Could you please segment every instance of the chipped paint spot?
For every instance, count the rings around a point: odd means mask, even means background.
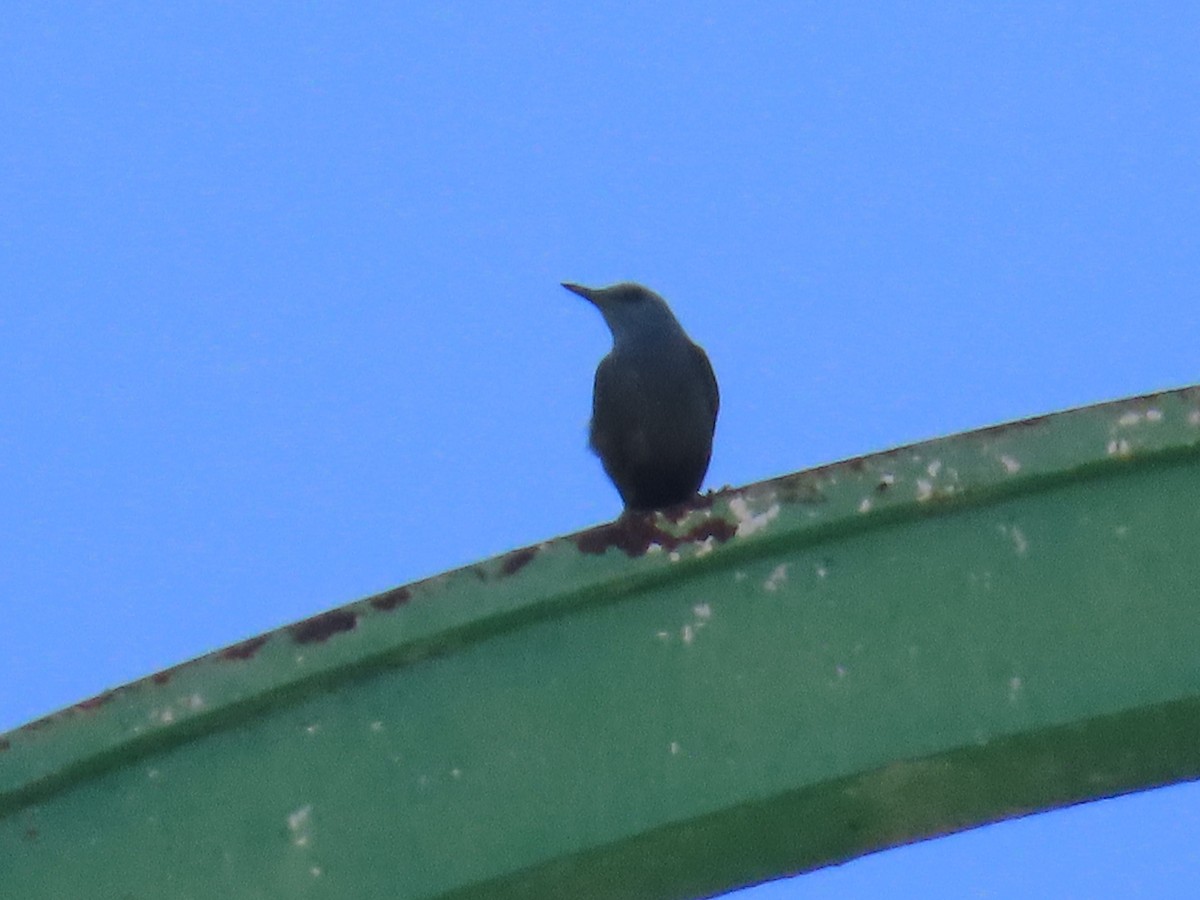
[[[923,502],[931,498],[933,494],[933,487],[931,482],[925,479],[918,479],[916,483],[916,501]]]
[[[383,725],[382,721],[375,721],[371,722],[369,727],[372,732],[381,732],[383,729]]]
[[[693,643],[695,634],[693,626],[690,624],[685,624],[681,629],[681,639],[684,644],[689,646]]]
[[[1021,465],[1019,461],[1008,455],[1002,455],[1000,458],[1000,462],[1008,474],[1015,474],[1020,471]]]
[[[868,497],[864,497],[858,505],[858,513],[866,513],[870,511],[872,507],[872,500]]]
[[[713,537],[708,536],[696,546],[695,556],[699,557],[704,556],[711,552],[715,547],[715,541]]]
[[[372,597],[369,601],[372,607],[380,611],[389,612],[402,605],[408,603],[411,598],[411,590],[407,587],[400,587]]]
[[[839,664],[835,666],[835,674],[839,680],[845,678],[848,673],[847,667]]]
[[[1010,537],[1013,542],[1017,556],[1025,556],[1028,550],[1029,542],[1021,529],[1015,525],[1008,526],[1000,525],[999,528],[1000,532]]]
[[[660,631],[656,632],[656,637],[660,640],[665,642],[670,640],[670,633],[666,631]]]
[[[1120,457],[1129,457],[1132,452],[1131,446],[1128,440],[1122,439],[1117,440],[1113,440],[1108,443],[1106,448],[1108,455]]]
[[[591,554],[602,554],[614,546],[632,557],[663,550],[672,550],[686,543],[698,544],[711,540],[722,543],[734,536],[737,531],[734,526],[720,518],[707,518],[699,522],[683,535],[677,535],[656,525],[656,517],[652,514],[625,514],[615,522],[589,529],[576,535],[574,541],[581,552]]]
[[[679,562],[682,558],[681,554],[676,550],[672,550],[668,555],[669,561],[674,562]]]
[[[218,658],[227,661],[240,661],[252,658],[262,646],[268,642],[270,635],[262,635],[241,642],[226,648],[218,653]]]
[[[707,620],[711,618],[712,612],[710,604],[706,603],[700,603],[693,606],[693,614],[700,620]]]
[[[671,741],[669,745],[669,751],[671,755],[678,755],[681,750],[680,744],[676,741]]]
[[[152,768],[147,771],[147,778],[151,780],[156,780],[160,778],[162,773],[157,768]]]
[[[1117,421],[1118,426],[1125,427],[1129,427],[1137,424],[1142,420],[1142,415],[1136,411],[1129,411],[1119,417]]]
[[[1022,679],[1018,676],[1013,676],[1008,683],[1008,698],[1010,702],[1016,702],[1023,687]]]
[[[786,581],[789,564],[783,563],[775,567],[763,584],[763,588],[769,592],[775,592]]]
[[[295,642],[302,643],[323,642],[335,634],[354,629],[358,620],[358,614],[348,609],[343,608],[330,611],[302,621],[288,628]]]
[[[322,871],[321,867],[317,866],[312,866],[309,870],[310,874],[314,877],[319,877],[322,875]]]
[[[766,528],[771,521],[778,517],[781,507],[777,502],[772,502],[771,506],[763,513],[753,514],[744,498],[740,497],[733,497],[728,505],[737,520],[736,534],[739,538],[746,537]]]
[[[748,576],[745,571],[735,571],[734,576],[735,582],[742,582],[746,580]]]
[[[1153,423],[1157,423],[1163,420],[1163,415],[1162,411],[1156,408],[1151,408],[1146,411],[1145,416],[1147,421]]]
[[[1200,410],[1193,410],[1189,412],[1187,419],[1188,423],[1193,426],[1200,426]]]
[[[503,559],[501,567],[501,571],[504,576],[510,576],[521,570],[525,566],[538,554],[538,547],[527,547],[509,553]]]
[[[882,493],[891,488],[895,483],[896,479],[894,474],[890,473],[884,473],[880,478],[875,488],[877,492]]]
[[[76,704],[76,708],[83,711],[90,711],[98,708],[107,703],[115,697],[117,692],[116,690],[109,690]]]
[[[299,808],[287,816],[287,827],[292,836],[292,844],[299,847],[307,846],[310,842],[310,836],[311,816],[313,808],[311,803]]]
[[[306,726],[304,730],[309,736],[314,735],[318,733],[319,729],[319,725],[315,723]]]
[[[927,466],[926,471],[931,478],[936,478],[942,467],[942,462],[939,460],[933,460]]]
[[[456,780],[460,779],[462,775],[462,770],[458,768],[452,768],[450,772],[451,777]]]
[[[1126,536],[1128,532],[1128,527],[1123,525],[1117,526],[1114,530],[1116,537],[1122,538]]]

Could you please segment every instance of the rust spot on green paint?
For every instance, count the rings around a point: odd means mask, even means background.
[[[712,538],[722,543],[736,534],[736,527],[720,518],[709,518],[699,523],[683,535],[677,535],[656,525],[656,514],[642,514],[626,513],[616,521],[581,532],[575,538],[576,545],[581,552],[591,554],[601,554],[613,547],[619,548],[631,557],[644,555],[652,544],[669,551],[685,543],[705,541]]]
[[[113,699],[116,695],[116,691],[109,690],[101,693],[74,705],[76,709],[84,711],[90,711],[98,708],[104,705]]]
[[[269,636],[261,635],[244,641],[226,648],[218,653],[220,659],[227,660],[245,660],[253,657],[262,646],[269,640]]]
[[[509,553],[503,559],[501,568],[502,574],[506,576],[514,574],[530,562],[537,554],[537,547],[527,547]]]
[[[369,601],[372,607],[378,610],[388,612],[393,610],[399,606],[406,604],[411,598],[411,592],[408,587],[401,587],[383,593],[373,597]]]
[[[337,633],[354,629],[357,624],[358,617],[356,613],[343,609],[338,609],[307,619],[288,628],[296,643],[321,643]]]

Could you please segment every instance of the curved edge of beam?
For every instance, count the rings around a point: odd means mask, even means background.
[[[1200,388],[1187,388],[1061,413],[904,447],[708,496],[697,508],[599,526],[341,607],[92,698],[0,737],[0,842],[30,851],[22,819],[78,804],[161,758],[203,757],[220,734],[245,733],[269,748],[298,709],[315,719],[347,716],[329,697],[380,698],[371,727],[392,715],[428,742],[409,756],[471,760],[450,770],[480,773],[472,797],[421,807],[422,826],[444,836],[419,859],[390,858],[407,896],[696,896],[848,859],[881,848],[1029,812],[1200,776],[1200,661],[1187,648],[1200,645]],[[341,801],[324,793],[319,767],[376,759],[359,735],[295,774],[332,818],[347,802],[403,831],[412,785],[343,784]],[[454,842],[471,820],[494,823],[467,848]],[[245,777],[220,771],[220,755],[206,763],[217,782]],[[481,664],[505,685],[478,687]],[[263,756],[284,772],[294,759]],[[462,714],[443,722],[446,703]]]

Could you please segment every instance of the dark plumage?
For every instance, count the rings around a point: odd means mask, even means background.
[[[719,403],[718,385],[705,351],[689,339],[663,298],[639,284],[624,283],[601,289],[592,289],[565,282],[562,286],[590,301],[600,310],[613,336],[613,349],[600,363],[595,374],[590,443],[630,511],[647,511],[683,503],[696,495],[708,468]]]

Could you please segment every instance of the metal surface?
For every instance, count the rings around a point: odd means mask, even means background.
[[[1200,388],[1082,409],[890,451],[715,495],[680,519],[631,520],[548,542],[353,604],[161,673],[0,736],[0,880],[6,896],[26,898],[427,898],[696,897],[1014,815],[1200,776]]]

